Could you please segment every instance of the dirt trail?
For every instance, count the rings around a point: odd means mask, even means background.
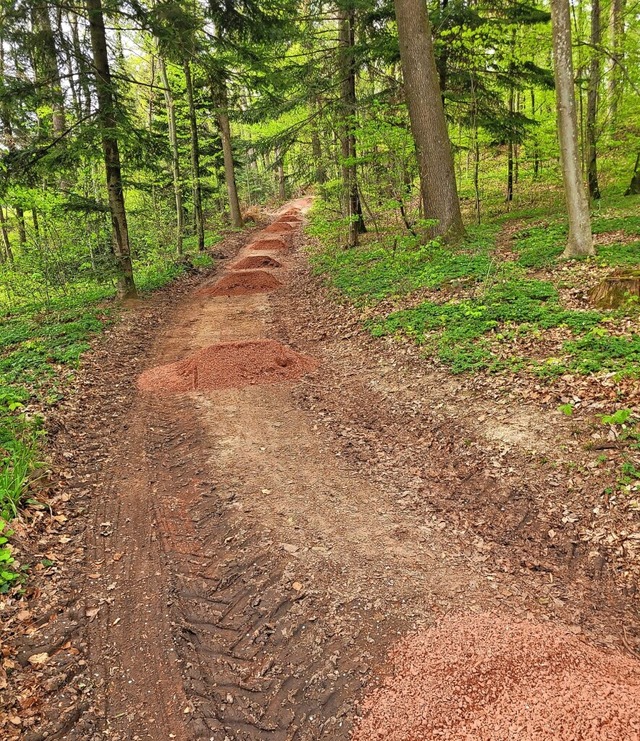
[[[297,294],[286,287],[300,276],[300,259],[291,251],[300,235],[298,225],[275,255],[280,265],[273,273],[286,288],[242,295],[205,295],[225,274],[193,289],[163,309],[164,327],[145,357],[143,343],[121,359],[115,389],[105,389],[104,443],[95,429],[81,443],[85,451],[100,450],[93,470],[90,459],[82,478],[91,520],[86,530],[85,575],[69,598],[68,623],[58,620],[56,644],[79,646],[87,662],[68,671],[58,686],[81,687],[63,718],[52,718],[46,729],[49,738],[129,740],[212,739],[216,741],[349,739],[364,690],[398,638],[451,612],[506,611],[525,614],[541,594],[514,573],[497,574],[481,541],[453,537],[437,513],[413,506],[412,461],[405,463],[406,479],[398,475],[377,475],[361,449],[351,445],[348,426],[336,431],[329,423],[332,413],[322,396],[332,392],[336,405],[359,407],[358,438],[414,449],[398,433],[396,419],[381,431],[367,421],[365,413],[378,414],[384,428],[382,378],[358,374],[356,359],[332,355],[339,336],[296,341],[288,329],[308,322],[302,301],[295,304],[296,322],[287,315]],[[178,362],[212,345],[267,339],[287,343],[292,351],[313,355],[320,365],[299,380],[177,393],[133,392],[138,372]],[[259,237],[228,256],[228,270],[248,256],[273,255]],[[127,406],[123,423],[109,406],[107,390]],[[327,391],[328,378],[342,387],[343,394]],[[280,213],[309,204],[303,200],[288,204]],[[432,461],[445,474],[448,463],[444,458]],[[399,424],[413,430],[411,417],[403,417]],[[267,233],[279,234],[274,223]],[[36,732],[24,738],[45,738]]]
[[[101,507],[94,517],[92,546],[106,600],[91,625],[90,665],[102,667],[100,694],[109,738],[177,739],[280,739],[347,738],[362,685],[404,625],[428,620],[433,608],[462,594],[472,601],[476,590],[461,556],[443,559],[438,536],[423,522],[414,522],[394,506],[398,494],[372,485],[337,456],[328,437],[318,433],[312,416],[300,409],[292,395],[293,383],[283,383],[173,395],[139,394],[131,411],[126,443],[112,457],[122,470],[105,484]],[[149,367],[171,363],[212,344],[269,337],[274,319],[268,294],[208,297],[199,292],[180,303],[169,329],[158,339]],[[311,383],[321,367],[300,383]]]

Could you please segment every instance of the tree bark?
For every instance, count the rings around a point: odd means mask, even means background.
[[[228,98],[226,86],[223,80],[213,84],[214,98],[217,110],[217,120],[222,144],[226,187],[228,196],[229,208],[232,226],[239,228],[243,227],[243,222],[237,189],[230,123],[228,113]]]
[[[640,194],[640,151],[636,157],[633,175],[630,184],[628,188],[625,192],[625,196],[634,195]]]
[[[185,75],[188,106],[188,112],[190,130],[191,146],[191,159],[194,219],[198,246],[198,251],[204,251],[205,247],[204,230],[204,224],[202,206],[198,130],[195,106],[192,75],[189,61],[185,61],[183,67]]]
[[[339,71],[341,82],[342,131],[341,138],[342,176],[349,227],[348,246],[352,247],[358,244],[358,235],[366,231],[359,194],[357,178],[356,153],[355,120],[357,109],[356,86],[356,67],[354,51],[355,39],[355,12],[353,8],[339,11]]]
[[[591,28],[590,39],[592,56],[589,68],[589,74],[587,100],[587,119],[586,123],[587,145],[587,171],[590,197],[597,200],[601,197],[598,180],[597,159],[597,121],[601,67],[599,47],[601,43],[601,37],[600,0],[591,0]]]
[[[182,191],[180,165],[174,100],[166,68],[166,64],[163,58],[159,56],[159,66],[163,84],[168,123],[169,140],[171,152],[171,164],[176,211],[176,250],[178,255],[183,254],[184,212],[182,198]]]
[[[429,229],[428,236],[443,236],[446,240],[454,242],[460,239],[464,231],[456,185],[454,164],[440,92],[438,72],[436,68],[431,30],[425,3],[421,0],[395,0],[395,7],[406,98],[419,167],[421,191],[425,218],[436,221],[436,225]]]
[[[565,197],[569,222],[569,235],[564,256],[595,255],[590,223],[589,202],[582,177],[580,157],[578,146],[578,129],[575,99],[569,0],[551,0],[553,46],[560,155],[563,177]]]
[[[624,0],[611,0],[610,11],[610,30],[612,61],[608,82],[609,123],[611,127],[615,126],[618,110],[618,103],[621,93],[620,87],[623,81],[623,77],[620,73],[623,60],[623,53],[622,44],[624,32]]]
[[[49,91],[48,97],[52,107],[52,123],[54,136],[61,136],[66,130],[66,118],[64,106],[64,99],[57,60],[57,52],[49,12],[49,4],[44,0],[36,0],[31,7],[33,29],[35,34],[33,54],[37,82]]]
[[[4,248],[2,252],[2,258],[1,262],[7,262],[5,261],[13,262],[13,255],[9,238],[5,215],[2,207],[0,204],[0,229],[2,233],[3,243]]]
[[[134,281],[130,250],[128,229],[123,191],[113,88],[109,65],[104,22],[101,0],[86,0],[90,29],[90,33],[98,106],[98,114],[106,174],[109,206],[112,224],[113,245],[118,269],[118,297],[123,298],[135,297],[137,293]]]

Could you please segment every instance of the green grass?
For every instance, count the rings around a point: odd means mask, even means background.
[[[309,234],[319,238],[324,245],[332,245],[311,255],[312,266],[316,272],[330,275],[332,284],[349,299],[360,305],[373,304],[385,298],[405,295],[419,288],[438,288],[449,282],[463,279],[471,282],[482,279],[492,270],[492,260],[490,253],[496,228],[479,228],[472,230],[469,238],[463,247],[457,250],[447,249],[436,241],[421,245],[417,239],[410,235],[383,238],[354,250],[346,250],[340,247],[339,234],[333,223],[323,216],[315,216],[309,228]]]
[[[545,224],[522,225],[509,246],[517,255],[515,261],[502,259],[494,250],[499,224],[469,228],[464,244],[452,250],[435,241],[424,245],[404,232],[398,237],[398,226],[389,227],[379,239],[367,234],[361,247],[349,249],[340,248],[340,222],[332,223],[321,203],[313,210],[309,231],[322,245],[310,255],[315,271],[326,276],[331,285],[356,305],[374,306],[387,298],[399,299],[420,289],[430,289],[435,295],[410,308],[392,311],[365,323],[375,336],[402,334],[422,346],[423,350],[456,373],[484,370],[489,372],[525,370],[547,379],[569,372],[585,375],[608,371],[617,377],[640,376],[640,337],[618,322],[638,310],[631,305],[615,312],[564,308],[559,299],[558,286],[565,286],[566,277],[560,272],[544,281],[531,277],[539,268],[553,269],[565,248],[567,229],[562,213],[544,215]],[[632,202],[618,197],[602,202],[594,221],[594,232],[622,232],[625,240],[640,235],[640,221]],[[640,265],[640,239],[629,244],[620,242],[598,248],[598,257],[589,259],[598,267],[636,266]],[[521,346],[533,345],[558,328],[571,337],[562,342],[557,358],[509,354],[509,343],[518,346],[517,339],[527,337]],[[523,220],[523,213],[514,212],[499,221]]]

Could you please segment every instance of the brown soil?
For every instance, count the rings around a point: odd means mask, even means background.
[[[266,292],[271,291],[280,287],[282,283],[269,273],[259,270],[228,274],[221,278],[215,285],[202,288],[198,292],[199,295],[208,296],[238,296]]]
[[[287,250],[288,246],[284,239],[275,237],[268,238],[260,238],[250,244],[250,249],[262,251],[280,251]]]
[[[525,658],[539,658],[521,627],[526,619],[579,631],[587,689],[598,670],[621,698],[632,698],[633,683],[589,645],[610,646],[633,654],[640,643],[635,594],[619,590],[620,571],[603,565],[604,544],[587,542],[572,510],[598,470],[573,467],[565,474],[561,455],[574,444],[569,423],[501,397],[498,377],[493,399],[478,398],[466,382],[429,369],[417,350],[390,340],[376,340],[361,331],[360,314],[336,303],[309,270],[303,250],[284,255],[287,281],[280,291],[206,300],[196,293],[204,278],[191,277],[124,313],[85,360],[75,379],[76,394],[46,414],[51,443],[51,493],[36,516],[44,523],[35,540],[20,539],[16,554],[21,562],[35,564],[27,594],[0,599],[7,640],[0,650],[0,737],[32,741],[55,737],[69,741],[224,741],[349,741],[360,704],[400,636],[415,635],[446,615],[474,612],[502,615],[491,621],[520,632],[525,646],[493,643],[491,628],[462,621],[453,642],[443,623],[443,653],[454,658],[465,652],[471,660],[453,662],[452,686],[475,691],[468,667],[481,658],[481,640],[504,648],[505,658],[485,665],[497,687],[508,666],[515,685]],[[507,691],[492,717],[469,705],[469,718],[485,723],[473,740],[518,721],[526,697]],[[192,393],[141,393],[136,380],[177,377],[190,388],[208,378],[233,384]],[[291,370],[274,361],[288,352],[308,365],[295,382],[251,383]],[[235,261],[253,254],[246,232],[230,237],[222,247]],[[533,690],[556,676],[532,668]],[[563,655],[546,633],[534,633],[552,654]],[[554,684],[560,699],[544,717],[554,724],[564,685]],[[611,718],[596,690],[593,712]],[[228,345],[230,364],[220,364],[220,345]],[[265,364],[264,342],[279,348]],[[412,692],[419,698],[424,683],[415,675]],[[256,345],[261,348],[249,369],[244,363]],[[444,687],[441,708],[451,707]],[[323,359],[312,372],[312,357]]]
[[[278,268],[282,266],[282,263],[267,255],[263,256],[249,256],[231,265],[231,269],[235,270],[239,270],[263,268]]]
[[[138,388],[143,391],[170,392],[200,391],[224,388],[240,388],[247,385],[273,383],[297,379],[317,366],[317,361],[299,354],[273,340],[253,341],[224,343],[207,347],[180,361],[150,369],[141,375],[138,381]]]
[[[635,660],[588,646],[576,636],[558,627],[493,615],[470,615],[445,619],[437,626],[403,640],[390,654],[391,672],[364,703],[365,716],[354,734],[353,741],[421,741],[434,738],[455,741],[551,741],[579,739],[583,741],[620,741],[640,738],[640,665]]]

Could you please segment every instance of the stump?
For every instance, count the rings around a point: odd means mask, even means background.
[[[589,296],[592,303],[599,308],[608,309],[618,308],[625,303],[632,297],[636,297],[640,298],[640,271],[631,273],[615,274],[608,277],[590,291]]]

